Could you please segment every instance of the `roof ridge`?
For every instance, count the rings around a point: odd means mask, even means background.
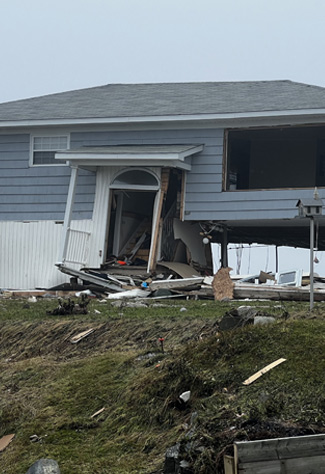
[[[300,83],[285,79],[280,79],[276,80],[260,80],[238,81],[196,81],[154,82],[146,82],[136,83],[132,82],[128,83],[110,83],[94,86],[82,88],[75,89],[71,89],[64,91],[56,92],[35,96],[12,100],[0,103],[0,105],[15,103],[16,102],[29,101],[42,98],[53,97],[64,94],[85,92],[97,89],[104,89],[109,87],[120,86],[142,86],[183,85],[232,85],[239,84],[237,85],[250,84],[259,84],[282,83],[290,83],[308,85],[306,84]],[[322,86],[311,86],[314,87],[318,87],[322,89]]]

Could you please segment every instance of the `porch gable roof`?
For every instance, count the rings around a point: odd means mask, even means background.
[[[78,166],[82,168],[90,168],[101,166],[165,166],[174,167],[187,170],[191,170],[191,164],[185,159],[203,150],[203,144],[195,144],[191,145],[138,145],[116,146],[94,147],[87,147],[57,152],[55,156],[56,159],[68,161],[70,165]]]

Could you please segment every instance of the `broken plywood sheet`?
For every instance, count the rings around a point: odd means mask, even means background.
[[[159,262],[158,265],[169,269],[173,271],[179,275],[180,277],[185,278],[199,277],[201,276],[194,268],[187,264],[178,262]]]
[[[91,329],[84,331],[80,333],[75,336],[73,336],[70,340],[70,342],[74,344],[79,342],[81,340],[90,335],[96,329],[92,328]]]
[[[149,288],[153,291],[160,289],[182,288],[184,288],[198,284],[201,284],[203,281],[203,277],[195,277],[193,278],[189,278],[160,280],[152,281],[149,286]]]
[[[215,275],[213,279],[212,286],[215,300],[220,301],[224,299],[233,299],[234,291],[234,284],[231,279],[229,273],[232,269],[228,267],[221,267]]]
[[[262,369],[254,374],[243,382],[243,385],[249,385],[266,373],[272,369],[287,360],[285,358],[281,358],[266,366]]]
[[[6,448],[8,446],[15,436],[15,434],[11,434],[9,435],[3,436],[0,440],[0,452],[4,451]]]
[[[191,260],[199,264],[204,267],[207,265],[205,253],[205,246],[203,243],[202,236],[199,234],[202,230],[198,224],[190,224],[186,222],[183,222],[175,218],[173,221],[174,238],[179,239],[184,242],[188,249],[191,255]]]

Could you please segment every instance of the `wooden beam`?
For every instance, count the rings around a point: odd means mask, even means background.
[[[248,385],[250,384],[275,367],[287,360],[283,358],[281,358],[266,366],[262,369],[257,372],[243,382],[243,385]]]
[[[169,176],[170,172],[169,168],[165,169],[162,169],[161,178],[161,188],[157,195],[156,208],[154,211],[152,230],[152,234],[150,248],[150,252],[148,262],[148,266],[147,271],[149,272],[156,268],[156,259],[157,255],[158,243],[162,227],[162,220],[161,216],[162,212],[163,204],[167,191],[169,182]]]

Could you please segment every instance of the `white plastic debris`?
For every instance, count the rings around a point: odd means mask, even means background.
[[[190,399],[191,393],[190,391],[186,391],[182,393],[179,397],[184,403],[187,403]]]
[[[76,297],[80,297],[81,295],[94,296],[95,296],[94,293],[90,292],[92,291],[88,289],[84,290],[74,293]]]
[[[181,307],[180,309],[180,313],[181,312],[187,311],[187,308],[183,307]]]
[[[30,303],[35,303],[37,302],[37,298],[34,296],[30,296],[27,301]]]
[[[101,312],[99,310],[95,309],[94,312],[96,314],[101,314]]]
[[[140,289],[136,288],[138,289],[134,289],[108,295],[108,299],[118,299],[139,298],[146,298],[152,292],[146,290]]]

